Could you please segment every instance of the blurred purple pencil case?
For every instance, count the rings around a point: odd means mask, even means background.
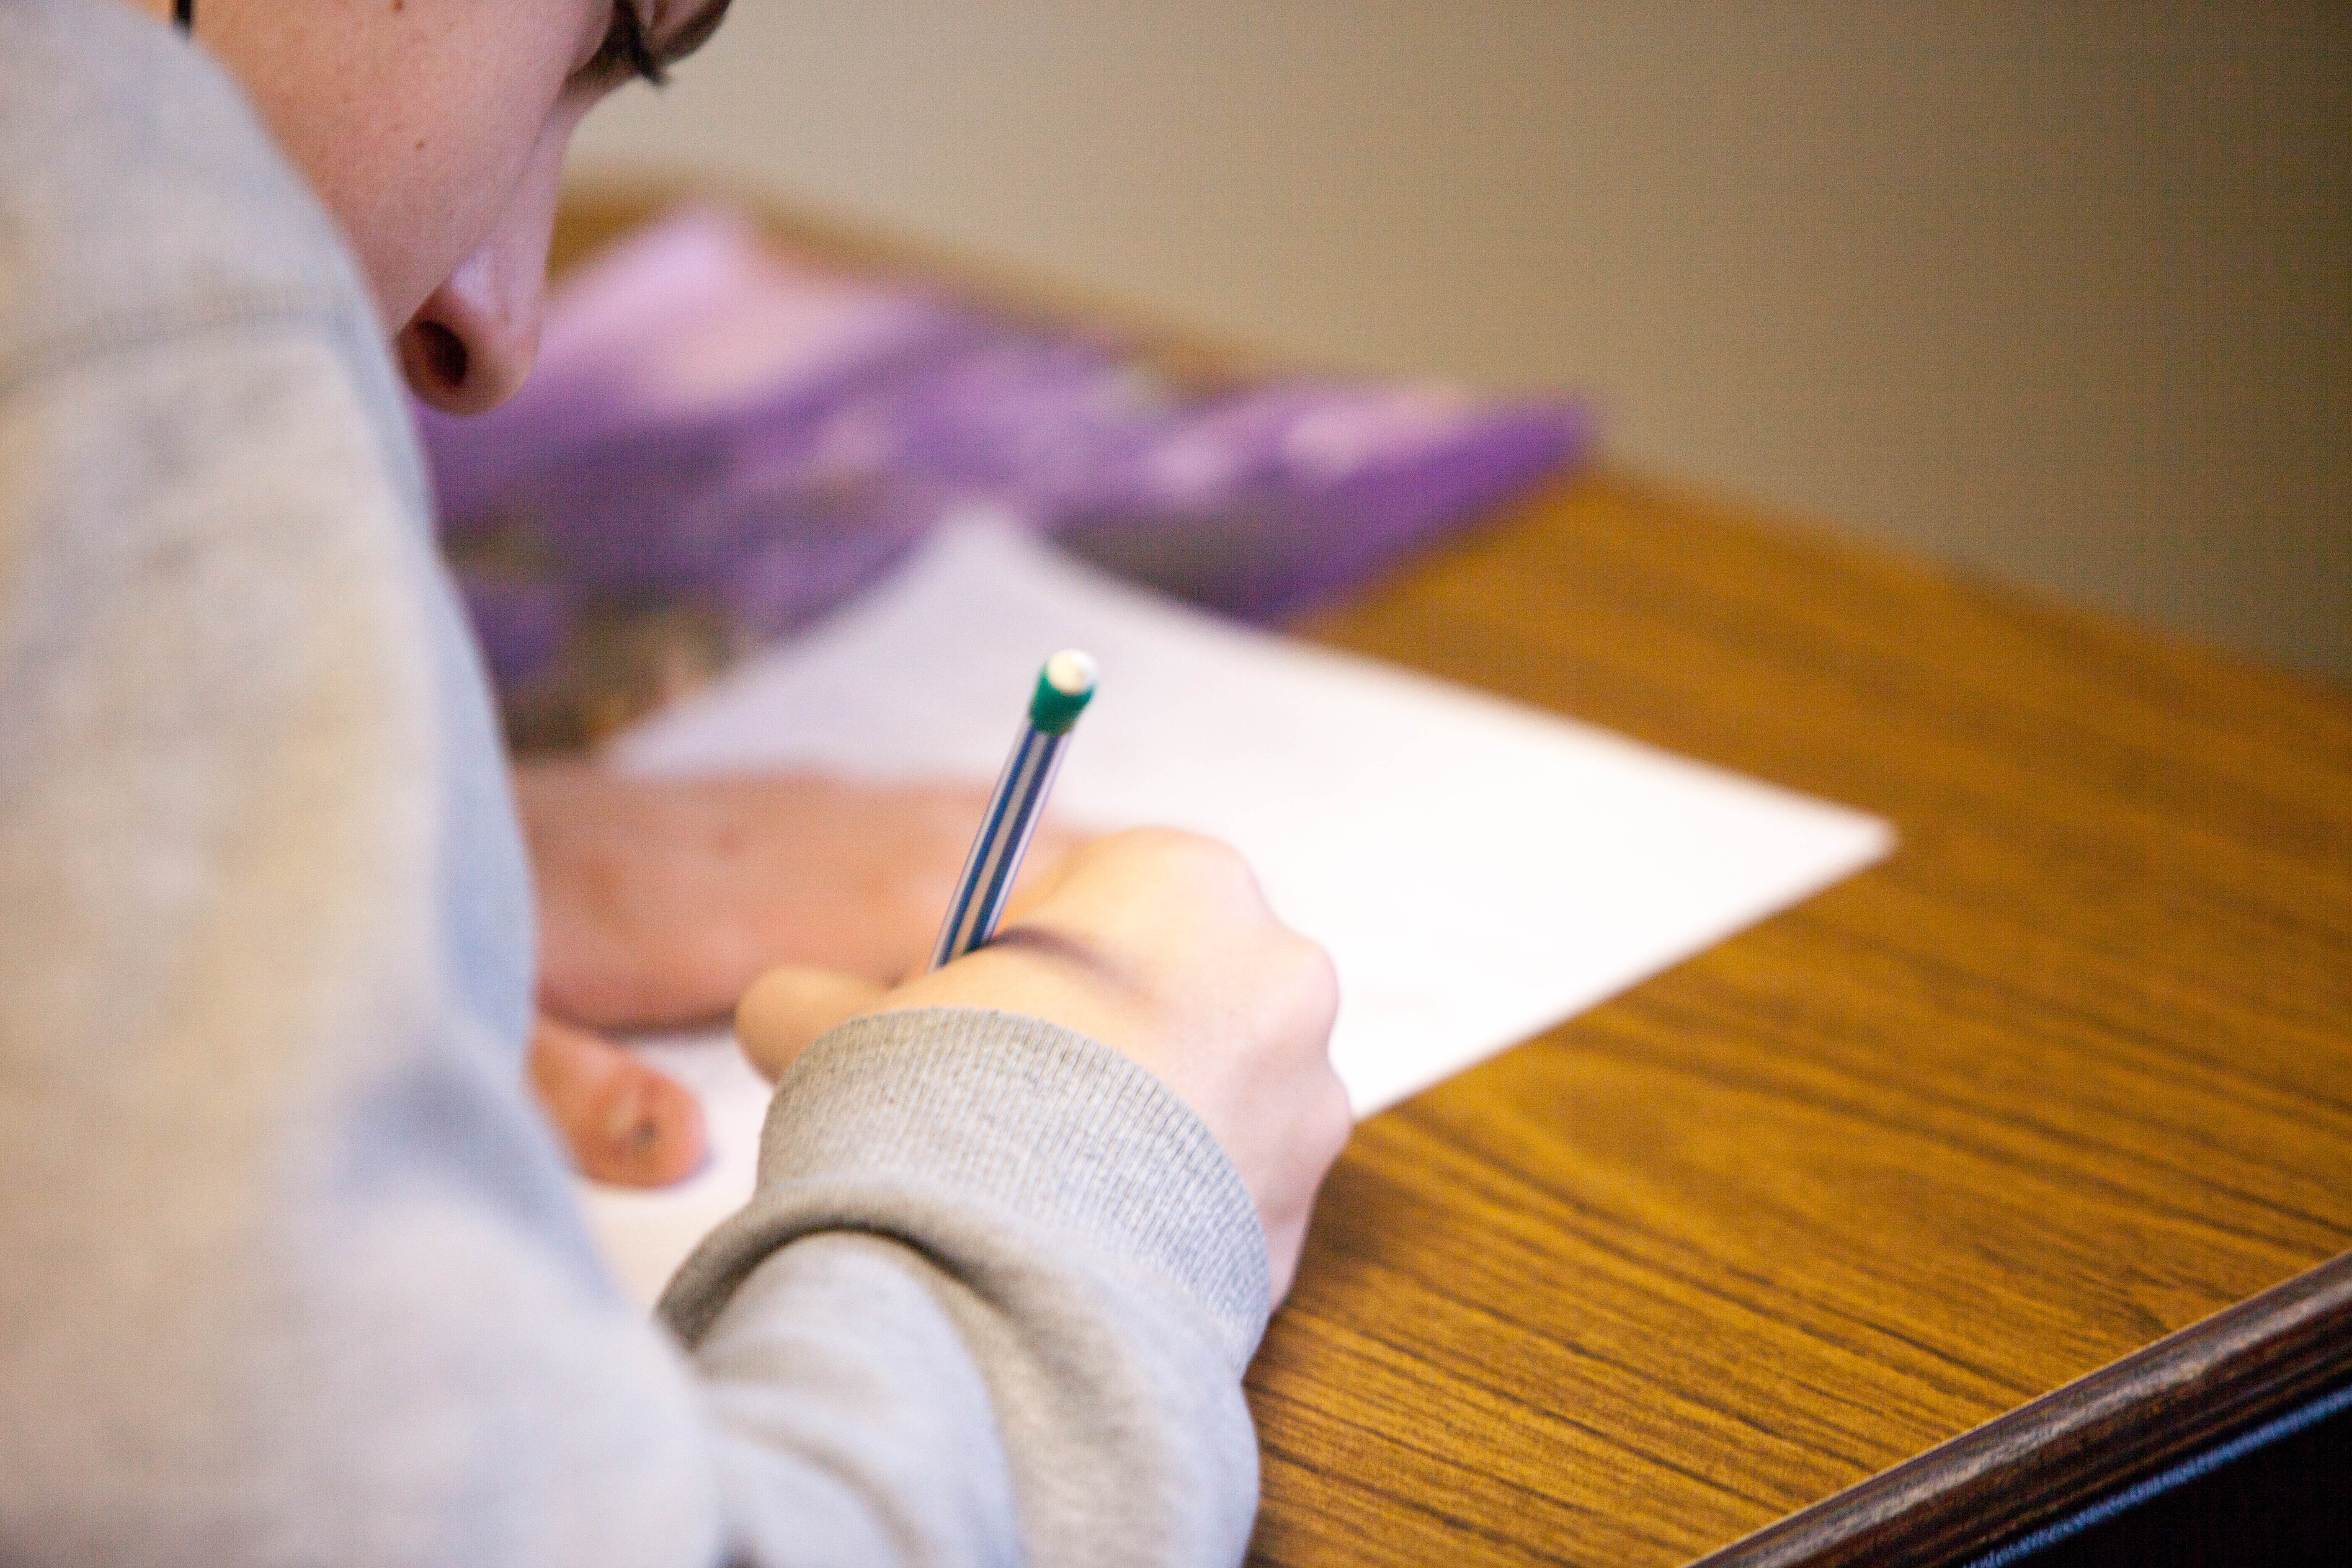
[[[1132,354],[1085,334],[1018,325],[918,286],[844,277],[797,265],[769,249],[742,217],[698,208],[641,232],[573,274],[551,301],[538,373],[512,403],[479,420],[419,413],[444,515],[444,536],[520,745],[585,744],[760,641],[790,632],[877,577],[943,515],[981,505],[1017,519],[1114,571],[1212,607],[1256,619],[1276,616],[1363,582],[1433,535],[1467,521],[1581,454],[1591,433],[1581,410],[1559,399],[1480,400],[1436,384],[1288,378],[1203,394],[1178,390]]]

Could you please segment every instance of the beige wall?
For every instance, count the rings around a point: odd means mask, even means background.
[[[582,168],[704,166],[767,185],[814,207],[1013,263],[1314,359],[1590,390],[1621,458],[2352,680],[2352,6],[1932,3],[1595,5],[1569,0],[1212,0],[1152,5],[1102,0],[739,0],[727,30],[662,99],[636,93],[592,120],[576,153]]]

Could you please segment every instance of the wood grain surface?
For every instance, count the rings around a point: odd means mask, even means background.
[[[1904,839],[1891,861],[1367,1125],[1329,1187],[1295,1297],[1250,1380],[1267,1453],[1258,1562],[1675,1563],[1725,1544],[2352,1247],[2352,704],[2338,695],[1602,472],[1559,489],[1307,628],[1316,635],[1889,816]]]
[[[2159,1487],[2161,1475],[2280,1416],[2303,1415],[2342,1395],[2352,1321],[2352,1252],[2183,1330],[1703,1559],[1701,1568],[1822,1568],[1958,1561],[2017,1542],[2143,1482]]]
[[[1247,1382],[1265,1450],[1256,1563],[1680,1563],[1724,1547],[2352,1248],[2352,699],[1606,468],[1562,485],[1297,630],[1891,818],[1903,840],[1889,862],[1364,1125],[1328,1185],[1298,1282]],[[1872,1562],[1953,1561],[2021,1516],[1986,1517],[1974,1531],[1880,1494]],[[642,193],[572,205],[559,249],[571,255],[656,205]],[[889,247],[779,216],[778,232],[864,267],[929,268]],[[2151,1426],[2195,1409],[2195,1379],[2146,1405]],[[2342,1363],[2352,1347],[2337,1331],[2312,1353]],[[1151,340],[1182,363],[1182,333]]]

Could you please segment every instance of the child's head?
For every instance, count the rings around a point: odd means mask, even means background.
[[[430,404],[469,413],[493,406],[520,384],[537,347],[541,280],[562,158],[574,127],[607,90],[690,52],[717,25],[728,0],[196,0],[196,40],[236,76],[287,153],[338,219],[366,275],[411,384]],[[168,16],[173,0],[141,0],[151,10]]]

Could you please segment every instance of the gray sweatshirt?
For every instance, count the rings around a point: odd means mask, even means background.
[[[1264,1245],[1244,1185],[1199,1121],[1147,1073],[1099,1044],[1034,1019],[983,1013],[906,1014],[844,1027],[815,1046],[777,1091],[756,1197],[681,1270],[656,1325],[629,1309],[593,1256],[557,1148],[521,1086],[531,987],[529,887],[482,674],[434,551],[425,477],[368,301],[332,227],[225,78],[167,30],[113,0],[0,0],[0,1562],[128,1564],[1233,1563],[1255,1506],[1255,1447],[1238,1384],[1267,1312]]]

